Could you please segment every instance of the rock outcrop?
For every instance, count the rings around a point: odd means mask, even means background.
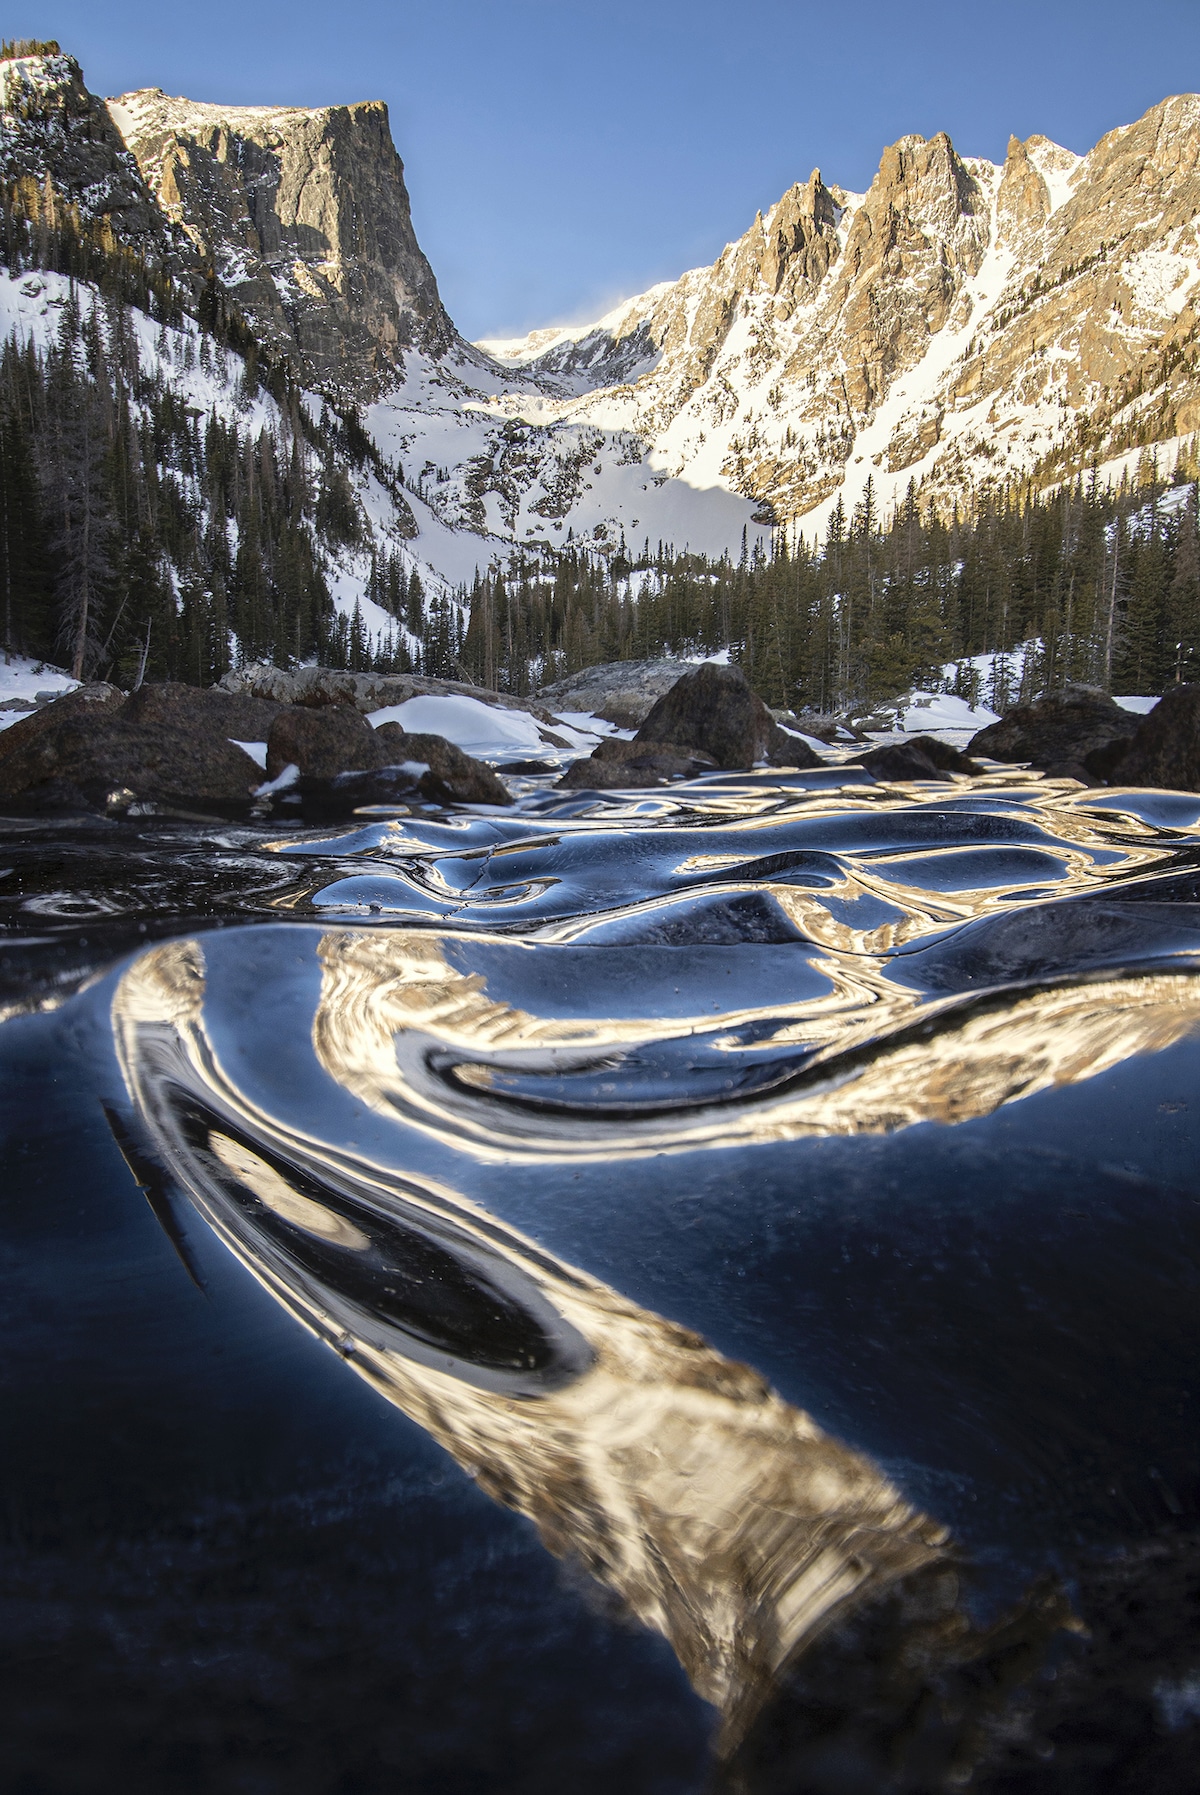
[[[550,724],[555,720],[546,706],[524,701],[472,684],[410,674],[365,674],[311,666],[286,671],[264,661],[226,672],[219,683],[219,690],[285,705],[320,706],[330,703],[348,703],[364,715],[403,703],[417,696],[467,696],[492,707],[529,713],[542,722]]]
[[[22,719],[0,735],[0,802],[33,811],[109,810],[119,813],[140,802],[162,807],[235,814],[247,812],[262,774],[254,760],[223,733],[220,722],[197,728],[196,715],[172,714],[169,704],[148,721],[149,701],[139,707],[112,686],[86,686]]]
[[[168,96],[159,89],[142,89],[109,102],[109,112],[163,213],[189,240],[202,267],[211,270],[253,325],[259,340],[292,360],[307,383],[357,399],[372,395],[394,379],[410,346],[436,355],[458,341],[413,230],[403,168],[391,138],[387,109],[381,101],[320,108],[221,107]]]
[[[1125,744],[1131,741],[1138,729],[1139,719],[1097,688],[1074,685],[1057,690],[1032,703],[1015,707],[996,722],[976,733],[969,746],[971,753],[1006,762],[1025,763],[1043,771],[1093,784],[1110,776]]]
[[[1109,783],[1200,792],[1200,684],[1180,684],[1170,688],[1140,724],[1125,753],[1114,761]]]
[[[711,757],[717,766],[726,770],[747,769],[764,760],[797,767],[822,765],[818,756],[804,741],[781,730],[763,702],[751,689],[740,667],[704,663],[679,679],[653,707],[634,738],[638,744],[664,744],[676,748],[696,750]]]

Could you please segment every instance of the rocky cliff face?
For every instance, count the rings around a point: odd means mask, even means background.
[[[288,352],[309,384],[361,398],[384,388],[403,366],[404,350],[413,347],[437,355],[457,339],[413,230],[402,164],[392,142],[386,106],[379,102],[328,108],[225,108],[167,96],[160,90],[147,88],[108,103],[111,116],[166,217],[186,234],[203,266],[212,269],[268,346]]]
[[[98,228],[102,239],[133,246],[149,263],[191,276],[196,267],[186,240],[169,226],[126,146],[106,103],[87,90],[78,63],[66,53],[8,58],[0,63],[0,179],[21,202],[29,216],[53,222],[56,214],[75,207],[81,221]]]
[[[1176,440],[1200,428],[1200,324],[1200,97],[1183,96],[1163,102],[1134,125],[1112,132],[1083,159],[1041,137],[1011,141],[1004,165],[959,156],[947,136],[906,138],[888,149],[865,196],[825,187],[818,172],[788,193],[714,264],[630,302],[590,329],[488,347],[504,361],[559,385],[561,417],[621,424],[651,440],[660,466],[699,485],[717,481],[760,502],[764,515],[822,524],[840,494],[848,507],[862,498],[868,479],[883,511],[913,482],[926,496],[969,503],[987,485],[1031,477],[1038,485],[1158,444],[1168,461]]]

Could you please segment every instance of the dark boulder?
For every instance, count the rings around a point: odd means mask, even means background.
[[[1200,684],[1180,684],[1169,688],[1152,710],[1142,719],[1128,750],[1113,769],[1112,782],[1123,785],[1146,786],[1175,790],[1200,791]]]
[[[953,747],[927,735],[919,735],[902,742],[884,745],[851,758],[846,764],[859,765],[877,779],[887,781],[930,780],[946,780],[953,774],[973,775],[981,770],[977,764]]]
[[[840,745],[852,741],[862,742],[869,739],[861,728],[844,717],[826,712],[805,711],[801,713],[775,714],[776,720],[788,728],[798,730],[802,733],[831,745]]]
[[[375,732],[388,759],[375,768],[344,772],[329,778],[303,776],[273,796],[281,813],[299,814],[307,821],[324,823],[344,820],[363,807],[432,803],[436,804],[477,803],[508,806],[513,798],[494,771],[439,735],[406,734],[398,724],[388,723]]]
[[[728,770],[746,769],[763,760],[799,768],[824,764],[806,742],[779,729],[765,704],[752,690],[740,668],[707,663],[686,674],[656,702],[636,735],[639,743],[668,744],[709,754],[720,768]]]
[[[1138,729],[1138,718],[1117,705],[1111,697],[1095,688],[1075,685],[1045,695],[1034,703],[1017,706],[998,721],[978,732],[969,743],[969,752],[1005,762],[1022,762],[1044,771],[1080,765],[1096,777],[1106,777],[1090,757],[1105,755],[1104,765],[1111,765],[1120,758],[1120,743],[1130,741]]]
[[[590,757],[575,762],[557,783],[557,789],[592,789],[599,790],[655,787],[718,770],[716,762],[711,755],[673,743],[649,743],[608,738],[601,742]]]
[[[192,728],[239,741],[266,742],[273,723],[283,707],[271,701],[227,692],[219,688],[200,688],[176,682],[152,682],[144,685],[129,696],[122,713],[125,721],[149,728],[170,727]]]
[[[290,765],[295,765],[303,777],[326,780],[350,771],[369,771],[386,764],[390,756],[382,737],[350,703],[330,702],[320,706],[288,705],[280,709],[267,735],[267,780],[274,780]]]
[[[1063,762],[1049,765],[1045,770],[1050,774],[1070,772],[1070,776],[1079,777],[1085,784],[1124,783],[1124,762],[1137,735],[1115,737],[1108,745],[1090,751],[1083,762]]]
[[[1070,779],[1086,787],[1097,787],[1107,782],[1104,778],[1098,777],[1092,769],[1099,755],[1108,751],[1097,751],[1087,757],[1087,764],[1069,760],[1052,763],[1040,769],[1047,778]],[[1124,750],[1125,742],[1118,744]]]
[[[425,770],[419,777],[421,795],[430,801],[441,803],[481,803],[508,806],[514,801],[496,771],[438,734],[404,733],[399,724],[384,723],[375,733],[385,750],[388,765],[424,766]]]
[[[772,766],[802,770],[829,764],[819,756],[801,734],[794,731],[788,726],[776,724],[772,735],[767,758]]]
[[[0,737],[0,800],[22,810],[62,810],[82,807],[127,809],[135,800],[171,808],[240,813],[250,806],[253,786],[262,779],[256,763],[222,733],[181,723],[144,724],[128,719],[128,701],[114,687],[82,687],[23,719]]]

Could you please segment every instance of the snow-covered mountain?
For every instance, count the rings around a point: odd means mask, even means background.
[[[1042,137],[1011,141],[1004,165],[959,156],[947,136],[908,137],[887,149],[867,194],[826,186],[819,172],[793,187],[713,264],[631,300],[592,326],[481,345],[505,365],[559,386],[555,419],[629,430],[650,445],[657,465],[675,479],[722,483],[808,531],[822,529],[839,496],[849,512],[870,480],[883,515],[914,481],[924,495],[969,506],[988,486],[1029,477],[1040,487],[1093,464],[1110,471],[1156,446],[1163,469],[1200,425],[1196,308],[1200,290],[1200,96],[1164,100],[1133,125],[1113,131],[1082,159]]]
[[[540,549],[583,538],[600,554],[627,542],[664,541],[716,555],[766,537],[755,502],[721,481],[671,480],[637,431],[559,415],[562,382],[507,367],[461,338],[444,311],[433,274],[413,233],[402,168],[382,104],[323,108],[221,108],[144,89],[106,102],[89,92],[72,57],[48,52],[0,62],[0,175],[34,215],[45,193],[170,275],[200,313],[216,294],[246,320],[256,344],[313,393],[363,408],[368,429],[407,490],[399,518],[384,488],[362,487],[365,516],[381,538],[404,538],[404,556],[433,585],[457,586],[517,545]],[[342,603],[365,582],[368,554],[337,570]]]
[[[791,189],[714,263],[628,301],[591,326],[538,332],[520,342],[465,343],[447,316],[412,228],[402,169],[381,104],[325,108],[222,108],[143,90],[106,102],[90,94],[70,57],[43,53],[1,63],[0,174],[31,217],[45,190],[174,281],[199,317],[218,300],[246,320],[250,338],[312,396],[359,409],[389,478],[355,476],[368,538],[335,572],[342,605],[364,588],[372,546],[389,543],[436,585],[454,587],[514,548],[586,543],[597,553],[661,542],[716,554],[767,539],[776,521],[818,534],[840,499],[849,513],[868,488],[882,516],[913,482],[925,498],[971,507],[991,485],[1027,479],[1042,487],[1093,464],[1111,470],[1153,448],[1165,472],[1180,441],[1200,427],[1196,300],[1200,293],[1200,98],[1169,99],[1080,158],[1040,137],[1011,142],[1004,166],[960,156],[946,136],[905,138],[888,149],[865,195],[826,185],[818,172]]]

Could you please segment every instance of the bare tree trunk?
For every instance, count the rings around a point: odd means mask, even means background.
[[[143,683],[148,656],[151,634],[151,619],[147,618],[146,634],[140,657],[138,671],[133,689],[138,690]]]
[[[82,527],[79,606],[72,670],[72,678],[82,681],[88,633],[90,600],[90,539],[91,511],[89,481],[86,475],[89,460],[90,434],[85,426],[85,477],[82,489]]]
[[[1115,625],[1115,614],[1119,561],[1119,518],[1114,527],[1113,562],[1112,579],[1110,585],[1106,627],[1104,673],[1104,689],[1111,692]]]

